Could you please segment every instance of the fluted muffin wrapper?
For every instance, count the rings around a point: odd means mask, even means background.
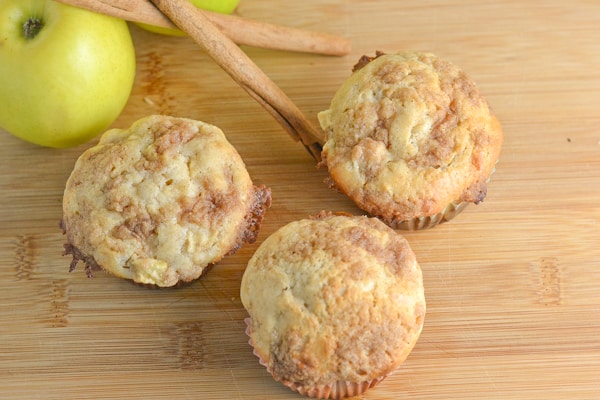
[[[391,228],[414,231],[428,229],[434,227],[444,222],[449,221],[462,212],[470,203],[466,202],[460,202],[456,203],[452,202],[445,207],[444,210],[439,213],[430,216],[418,217],[413,218],[399,222],[390,224]]]
[[[328,399],[337,400],[360,395],[364,393],[369,389],[375,386],[386,378],[389,374],[378,377],[374,379],[360,382],[342,381],[337,381],[327,384],[315,387],[307,387],[297,383],[285,380],[275,378],[272,373],[272,370],[267,363],[256,350],[254,346],[251,334],[251,322],[250,318],[245,318],[246,328],[245,332],[249,339],[248,343],[253,348],[253,353],[258,359],[260,365],[264,366],[269,374],[271,374],[276,381],[278,381],[293,391],[307,397],[319,399]]]
[[[462,212],[470,203],[468,202],[451,202],[439,213],[430,216],[416,217],[406,220],[398,222],[394,222],[390,224],[391,228],[413,231],[423,230],[432,228],[444,222],[450,221]],[[491,176],[495,171],[495,167],[494,167],[487,179],[486,184],[490,182]]]

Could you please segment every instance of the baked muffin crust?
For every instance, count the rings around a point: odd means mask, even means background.
[[[241,287],[241,300],[250,316],[250,336],[255,352],[276,379],[293,388],[314,388],[338,382],[369,382],[386,376],[399,366],[412,350],[422,329],[426,309],[421,271],[407,240],[376,218],[356,217],[323,213],[317,217],[293,222],[285,226],[266,239],[251,259],[243,277]]]
[[[336,93],[328,110],[319,113],[318,117],[326,136],[322,157],[331,177],[331,185],[348,195],[359,207],[393,226],[412,218],[430,216],[440,213],[451,203],[480,203],[486,195],[486,182],[493,171],[498,158],[503,139],[501,126],[473,81],[458,67],[429,53],[408,52],[395,54],[378,53],[376,57],[363,57],[356,66],[354,72]]]
[[[138,283],[166,287],[197,279],[208,266],[219,261],[224,256],[237,250],[242,242],[254,242],[265,211],[270,204],[270,190],[264,187],[255,187],[240,156],[217,127],[199,121],[155,115],[138,120],[127,130],[113,129],[104,134],[97,145],[84,152],[78,159],[66,185],[63,200],[63,225],[68,241],[67,252],[74,256],[73,269],[79,260],[83,260],[89,269],[97,266],[122,278],[130,279]]]

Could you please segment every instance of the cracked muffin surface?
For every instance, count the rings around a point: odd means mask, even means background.
[[[331,185],[348,195],[360,208],[394,226],[412,218],[433,216],[444,211],[450,203],[480,203],[486,195],[486,184],[498,159],[503,139],[502,128],[473,81],[458,67],[429,53],[404,52],[395,54],[378,53],[376,57],[362,57],[351,75],[337,91],[328,110],[318,113],[319,122],[326,134],[322,157],[331,177]]]
[[[302,393],[312,393],[311,390],[340,382],[367,383],[366,387],[388,375],[404,361],[417,341],[423,326],[426,308],[421,271],[414,254],[405,238],[375,218],[322,213],[315,217],[292,222],[276,231],[264,241],[249,262],[241,283],[241,300],[249,315],[249,335],[256,354],[275,379]]]
[[[66,250],[74,257],[72,268],[80,261],[86,262],[87,268],[98,267],[119,277],[132,280],[138,283],[162,287],[172,286],[199,278],[208,267],[239,248],[245,242],[249,243],[255,240],[264,214],[270,203],[271,197],[269,188],[254,186],[241,158],[219,128],[202,122],[189,119],[152,115],[137,121],[128,130],[112,129],[102,135],[98,144],[84,152],[78,159],[66,184],[63,199],[63,218],[62,223],[67,239]]]

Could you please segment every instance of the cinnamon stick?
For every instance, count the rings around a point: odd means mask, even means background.
[[[225,70],[234,80],[268,111],[293,138],[301,141],[315,160],[320,161],[322,139],[321,135],[283,91],[232,41],[226,36],[207,18],[203,12],[186,0],[152,0],[153,3],[181,29],[185,32],[205,50],[221,68]]]
[[[225,34],[237,44],[269,49],[312,53],[325,55],[342,56],[348,54],[351,49],[350,41],[343,37],[319,32],[309,31],[251,20],[232,15],[221,14],[207,11],[203,11],[205,16]],[[57,0],[63,3],[130,21],[168,28],[175,28],[177,27],[148,0]]]

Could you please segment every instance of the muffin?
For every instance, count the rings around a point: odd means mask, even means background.
[[[317,216],[289,223],[268,237],[252,256],[244,273],[241,285],[241,300],[248,313],[247,330],[254,353],[276,381],[303,395],[316,398],[335,399],[359,395],[391,374],[403,363],[415,345],[423,327],[426,308],[421,271],[414,254],[405,238],[376,218],[326,213]]]
[[[350,76],[335,94],[328,109],[317,114],[320,124],[326,134],[321,165],[327,167],[330,175],[330,185],[349,196],[360,208],[394,228],[419,229],[431,227],[455,217],[467,204],[481,202],[486,195],[488,180],[495,168],[503,141],[503,132],[499,122],[472,80],[458,67],[429,53],[409,52],[390,54],[379,53],[374,57],[362,57]]]
[[[63,200],[63,216],[61,224],[67,238],[66,253],[73,256],[72,271],[80,260],[85,263],[88,275],[97,268],[143,285],[168,287],[192,281],[200,277],[207,268],[238,249],[244,243],[251,243],[255,241],[264,215],[271,202],[270,188],[254,186],[240,156],[219,128],[199,121],[158,115],[152,115],[139,120],[126,130],[112,129],[103,134],[98,144],[84,152],[78,159],[66,184]]]

